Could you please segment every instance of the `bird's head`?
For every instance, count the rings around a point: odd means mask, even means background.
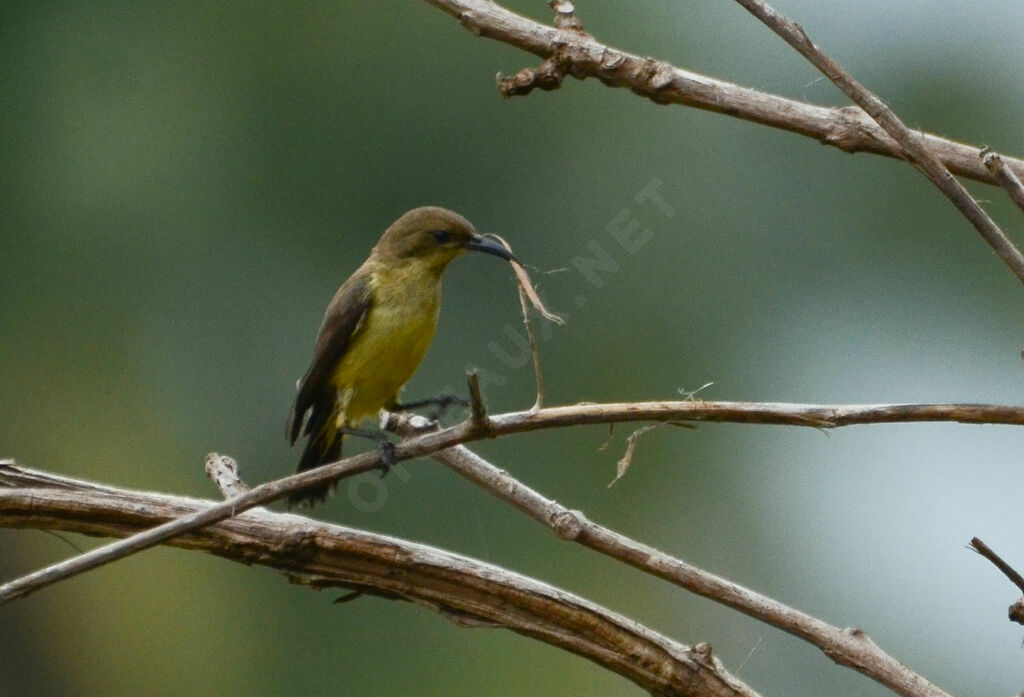
[[[516,260],[511,252],[497,241],[480,236],[469,221],[452,211],[438,207],[421,207],[409,211],[396,220],[385,232],[372,253],[380,259],[418,261],[440,271],[453,259],[466,251],[478,251],[494,255],[507,260]]]

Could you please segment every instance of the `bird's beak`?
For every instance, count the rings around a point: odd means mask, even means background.
[[[519,263],[517,258],[503,245],[496,241],[476,234],[465,244],[465,248],[469,250],[482,252],[497,256],[507,260]]]

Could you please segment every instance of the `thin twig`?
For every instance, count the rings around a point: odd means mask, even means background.
[[[854,669],[888,687],[904,697],[950,697],[947,693],[912,671],[880,648],[859,629],[841,629],[685,562],[588,520],[580,511],[571,510],[537,492],[463,446],[432,453],[432,457],[467,479],[551,529],[560,537],[592,549],[693,592],[716,601],[799,637],[816,646],[835,662]]]
[[[1015,585],[1024,593],[1024,577],[992,550],[979,538],[973,537],[970,543],[972,548],[979,554],[987,559],[994,565]]]
[[[489,417],[489,433],[481,435],[470,421],[404,441],[394,448],[395,462],[425,455],[445,448],[483,438],[566,426],[644,421],[681,421],[752,423],[830,428],[859,424],[925,422],[1024,425],[1024,407],[996,405],[957,404],[811,405],[770,403],[679,401],[606,404],[585,404],[503,414]],[[380,468],[381,452],[375,450],[257,486],[243,494],[181,519],[174,520],[130,538],[97,548],[86,553],[0,585],[0,604],[73,576],[122,558],[295,492],[333,482],[345,477]],[[4,467],[0,462],[0,483],[3,479]]]
[[[1008,193],[1017,206],[1024,212],[1024,185],[1011,168],[1007,165],[1002,156],[987,147],[980,152],[983,163]]]
[[[971,541],[971,546],[974,550],[987,559],[1006,575],[1008,579],[1024,593],[1024,577],[1006,562],[978,538],[974,537]],[[1024,625],[1024,597],[1009,605],[1008,616],[1012,622]]]
[[[525,291],[520,286],[519,293],[523,321],[527,334],[535,377],[536,387],[536,395],[535,402],[530,411],[536,412],[543,407],[544,395],[544,384],[542,370],[539,355],[538,345],[529,315],[529,309],[527,296]]]
[[[546,319],[560,325],[564,325],[564,320],[559,316],[548,311],[536,292],[525,269],[516,259],[510,261],[516,276],[521,308],[522,319],[527,333],[534,371],[536,384],[536,398],[532,410],[536,411],[542,408],[544,399],[544,385],[538,347],[529,314],[529,306],[533,306]],[[564,0],[556,0],[555,4],[561,7],[568,6],[567,14],[572,15],[572,4]],[[511,252],[511,247],[505,239],[499,235],[493,233],[489,235],[502,243]]]
[[[480,432],[485,434],[490,432],[490,428],[486,405],[483,400],[478,370],[474,369],[467,372],[467,377],[468,389],[470,397],[470,421]]]
[[[726,671],[717,659],[698,647],[690,648],[581,597],[517,573],[464,556],[417,543],[309,520],[303,517],[260,510],[250,512],[170,541],[171,546],[205,551],[240,563],[264,565],[286,575],[290,581],[316,589],[341,588],[361,593],[411,601],[465,627],[502,627],[575,653],[621,675],[651,694],[699,697],[758,697],[751,689]],[[145,530],[169,518],[180,518],[204,510],[212,502],[99,486],[9,465],[0,488],[0,527],[51,528],[93,535],[126,536]]]
[[[762,0],[735,0],[796,50],[881,126],[899,145],[906,155],[961,212],[1023,283],[1024,281],[1024,255],[952,174],[919,134],[909,129],[883,101],[860,83],[825,52],[812,42],[802,27],[779,13]]]
[[[626,88],[659,104],[675,104],[702,109],[807,136],[848,153],[865,152],[904,160],[902,148],[858,107],[823,107],[740,86],[677,67],[667,62],[626,52],[602,43],[584,32],[561,30],[519,15],[490,0],[423,0],[455,18],[471,33],[516,47],[544,59],[557,57],[569,75],[581,79],[592,77],[611,87]],[[919,131],[914,131],[953,173],[992,185],[1000,184],[977,158],[980,148]],[[1004,156],[1005,163],[1020,177],[1024,179],[1024,160]]]

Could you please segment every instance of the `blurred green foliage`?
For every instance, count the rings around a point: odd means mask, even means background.
[[[235,455],[250,483],[289,473],[297,456],[283,441],[283,420],[327,301],[395,216],[418,204],[445,205],[509,239],[534,272],[549,306],[570,316],[568,327],[548,329],[541,348],[551,402],[671,398],[709,382],[708,399],[844,402],[917,401],[1017,402],[1024,382],[1022,288],[948,203],[908,166],[868,155],[849,156],[792,135],[698,111],[653,105],[625,91],[569,80],[559,91],[502,101],[492,78],[534,63],[532,56],[473,36],[424,2],[373,2],[6,2],[0,5],[0,337],[0,453],[29,465],[118,485],[213,497],[201,463],[210,449]],[[861,625],[884,647],[952,692],[1008,694],[1024,679],[1018,633],[1004,621],[1013,588],[962,546],[975,534],[1020,564],[1024,556],[1014,512],[1022,438],[1018,428],[917,425],[845,429],[827,435],[800,429],[706,425],[693,432],[661,428],[642,439],[628,477],[608,490],[628,429],[619,429],[606,451],[604,428],[535,434],[480,445],[478,450],[541,491],[613,527],[840,625]],[[0,608],[0,695],[633,694],[632,686],[584,661],[507,632],[461,629],[422,609],[371,599],[338,606],[269,572],[175,550],[154,550]],[[573,549],[432,462],[417,462],[379,491],[354,481],[316,515],[468,553],[566,587],[688,643],[708,640],[730,668],[765,695],[883,695],[884,689],[834,665],[800,641],[582,550]],[[913,126],[1022,155],[1021,2],[887,2],[792,2],[780,6]],[[587,29],[614,45],[752,87],[822,104],[843,104],[840,94],[734,3],[591,1],[577,6]],[[464,366],[483,367],[492,411],[531,405],[532,377],[509,333],[520,326],[513,280],[501,266],[465,259],[449,271],[440,331],[407,396],[461,389]],[[0,574],[8,579],[72,553],[60,540],[39,532],[0,530]],[[651,235],[631,254],[607,230],[624,210]],[[1020,217],[997,189],[975,186],[994,216],[1018,233]],[[619,268],[592,281],[578,268],[597,244]],[[653,181],[675,214],[634,200]],[[518,0],[508,6],[547,22],[544,3]]]

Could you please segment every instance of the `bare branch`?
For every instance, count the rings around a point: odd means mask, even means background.
[[[512,12],[490,0],[424,0],[455,18],[471,33],[516,47],[564,67],[564,72],[580,79],[594,77],[610,87],[624,87],[659,104],[677,104],[711,111],[810,137],[846,152],[867,152],[904,160],[902,148],[858,107],[822,107],[747,88],[679,68],[663,61],[643,57],[603,44],[584,32],[564,30],[542,24]],[[953,173],[996,186],[999,180],[978,160],[980,148],[922,132],[914,131]],[[1003,155],[1004,161],[1020,178],[1024,178],[1024,160]]]
[[[752,423],[828,428],[859,424],[917,422],[954,422],[984,424],[1024,425],[1024,407],[964,404],[815,405],[774,403],[688,401],[603,404],[585,404],[511,413],[490,417],[488,433],[482,434],[470,420],[450,428],[405,440],[394,448],[395,462],[430,454],[439,450],[470,441],[522,432],[577,425],[643,421],[685,422],[690,421]],[[138,534],[0,585],[0,605],[39,589],[106,564],[295,492],[381,467],[381,452],[375,450],[254,487],[241,495]],[[0,460],[0,484],[3,480],[5,464]]]
[[[970,543],[972,549],[987,559],[994,565],[1015,585],[1024,593],[1024,577],[983,542],[975,536]],[[1010,620],[1019,624],[1024,624],[1024,597],[1010,605],[1008,615]]]
[[[855,425],[920,422],[953,422],[976,424],[1024,425],[1024,406],[971,404],[899,404],[833,405],[688,400],[681,401],[580,404],[546,408],[534,413],[523,411],[490,416],[491,425],[495,435],[567,426],[645,421],[673,422],[753,423],[767,425],[785,425],[827,429]]]
[[[486,405],[483,399],[479,378],[479,374],[478,370],[474,369],[467,372],[467,381],[470,398],[470,421],[481,433],[486,434],[490,432],[490,428]]]
[[[855,628],[841,629],[685,562],[590,521],[580,511],[571,510],[533,490],[462,445],[433,453],[434,458],[467,479],[551,529],[561,538],[580,544],[693,592],[733,608],[801,638],[818,647],[833,661],[858,671],[906,697],[949,697],[947,693],[908,668],[877,646],[863,631]],[[404,432],[399,422],[398,433]]]
[[[779,13],[762,0],[735,0],[772,30],[804,57],[883,128],[899,145],[907,156],[960,211],[1017,276],[1024,283],[1024,255],[931,150],[923,138],[907,127],[883,101],[860,83],[825,52],[812,42],[802,27]]]
[[[250,489],[240,478],[236,461],[231,457],[214,453],[209,453],[206,458],[205,469],[207,475],[226,499],[244,494]]]
[[[982,556],[989,560],[995,566],[1013,583],[1024,593],[1024,577],[992,550],[979,538],[975,537],[971,541],[971,547]]]
[[[559,29],[568,29],[582,31],[583,29],[582,23],[576,18],[574,4],[569,0],[549,0],[549,6],[556,11],[555,22],[555,26]]]
[[[1021,181],[1000,155],[986,147],[980,153],[982,162],[1009,194],[1011,198],[1020,209],[1024,212],[1024,185]]]
[[[255,487],[240,495],[146,530],[126,539],[106,545],[0,585],[0,605],[53,584],[223,520],[291,493],[380,467],[382,455],[378,449],[372,452],[360,454],[329,465],[299,473]],[[437,447],[435,443],[462,442],[458,439],[466,436],[466,424],[440,433],[432,433],[398,445],[394,451],[395,462],[431,452]],[[11,465],[0,463],[0,485],[3,481]]]
[[[484,562],[412,542],[313,521],[301,516],[253,511],[171,540],[173,546],[204,551],[238,562],[266,566],[286,575],[291,581],[319,589],[335,587],[410,601],[443,615],[463,627],[503,627],[578,654],[629,679],[652,694],[703,697],[757,697],[753,691],[725,670],[705,646],[687,647],[589,601],[549,585]],[[72,531],[91,535],[124,536],[136,534],[167,519],[180,519],[208,509],[212,502],[105,487],[3,464],[0,488],[0,526]]]
[[[567,73],[577,78],[596,77],[609,86],[623,86],[660,104],[677,103],[715,111],[814,137],[849,152],[864,150],[911,161],[948,197],[1013,272],[1024,283],[1024,255],[949,171],[990,183],[999,182],[978,160],[979,149],[908,129],[883,102],[856,81],[810,41],[800,27],[781,16],[760,0],[736,0],[788,41],[863,109],[825,109],[739,87],[680,69],[664,61],[641,57],[606,46],[579,29],[563,30],[543,25],[511,12],[488,0],[425,0],[457,17],[472,33],[508,43],[545,58],[540,68],[523,70],[511,78],[499,77],[499,90],[506,96],[528,94],[535,86],[548,90],[558,88]],[[1024,162],[1015,159],[1010,166],[1024,176]]]

